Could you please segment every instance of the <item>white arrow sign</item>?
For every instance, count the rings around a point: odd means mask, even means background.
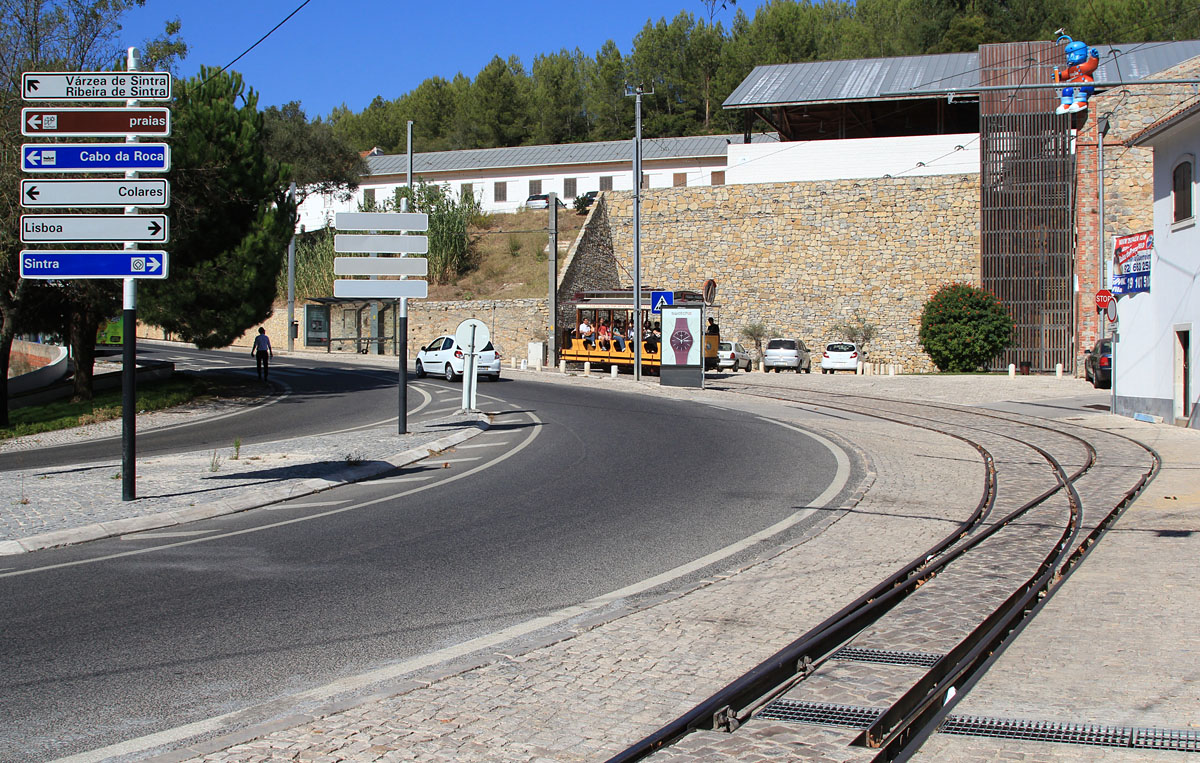
[[[336,234],[334,238],[334,251],[341,253],[368,253],[423,254],[428,252],[428,237],[421,235],[400,235]]]
[[[165,214],[151,215],[21,215],[20,241],[28,243],[67,242],[165,242],[169,240],[168,219]]]
[[[426,298],[428,294],[427,282],[423,280],[356,280],[336,279],[334,283],[334,296],[338,298],[367,299],[381,299]]]
[[[428,231],[428,215],[423,213],[346,213],[336,213],[334,219],[334,227],[339,230],[392,231]]]
[[[167,180],[159,178],[143,178],[145,179],[50,180],[24,179],[21,184],[21,205],[27,207],[87,207],[92,208],[115,207],[134,207],[156,208],[169,206],[169,185]]]
[[[334,262],[334,275],[390,276],[418,276],[423,277],[428,275],[428,258],[408,257],[399,258],[391,257],[378,258],[358,257],[335,257]]]

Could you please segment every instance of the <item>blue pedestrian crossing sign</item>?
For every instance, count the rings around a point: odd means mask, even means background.
[[[673,306],[673,299],[674,293],[671,291],[652,291],[651,306],[651,312],[654,314],[661,314],[661,310],[664,306],[669,307]]]

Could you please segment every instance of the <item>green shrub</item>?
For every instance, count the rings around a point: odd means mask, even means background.
[[[580,215],[585,215],[590,207],[590,203],[588,198],[582,194],[575,197],[573,205],[575,212]]]
[[[943,287],[924,305],[918,341],[940,371],[969,372],[985,368],[1009,344],[1013,326],[1011,317],[994,295],[968,284],[954,283]]]

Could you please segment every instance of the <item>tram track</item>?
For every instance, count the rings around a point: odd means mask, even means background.
[[[954,705],[1079,563],[1107,528],[1155,475],[1161,461],[1154,451],[1126,437],[1065,422],[951,406],[760,385],[730,383],[740,393],[930,430],[961,440],[978,451],[986,472],[981,498],[966,520],[922,555],[684,715],[610,759],[610,763],[641,760],[655,753],[654,760],[686,759],[689,735],[697,734],[708,747],[720,743],[715,732],[746,734],[755,718],[800,723],[812,738],[803,746],[821,760],[904,760],[911,756],[946,717]]]

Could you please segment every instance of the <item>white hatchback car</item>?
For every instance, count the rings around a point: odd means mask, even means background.
[[[731,370],[736,373],[740,369],[750,372],[752,363],[749,354],[741,344],[736,342],[727,342],[721,341],[718,347],[718,370]]]
[[[839,370],[857,371],[858,363],[866,361],[866,352],[860,350],[856,344],[846,341],[839,341],[827,344],[822,356],[821,363],[822,373],[834,373]]]
[[[454,336],[442,335],[417,352],[415,367],[417,378],[424,378],[427,374],[442,375],[450,382],[463,376],[466,358],[464,350],[456,342]],[[501,356],[489,340],[479,352],[476,359],[477,374],[493,381],[499,380],[501,369]]]

